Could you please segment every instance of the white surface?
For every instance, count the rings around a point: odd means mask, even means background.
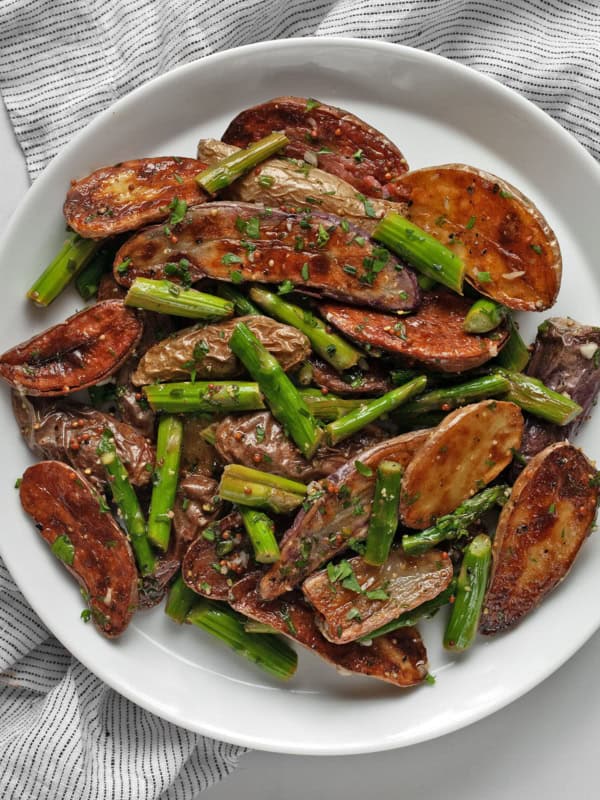
[[[577,784],[579,796],[592,796],[592,742],[597,741],[598,714],[592,713],[600,693],[596,688],[593,666],[598,654],[598,636],[590,643],[571,664],[534,693],[506,711],[472,728],[439,741],[398,753],[334,761],[327,759],[317,762],[306,759],[280,759],[278,769],[285,792],[279,793],[272,772],[261,774],[268,781],[270,796],[295,797],[290,793],[297,790],[304,796],[311,796],[307,782],[315,778],[314,787],[319,787],[319,794],[326,794],[323,775],[336,776],[329,785],[329,795],[357,796],[357,787],[363,786],[372,793],[375,787],[402,787],[403,793],[412,789],[412,795],[427,797],[435,793],[435,786],[447,796],[452,796],[453,786],[464,797],[468,797],[470,781],[464,779],[472,773],[476,774],[487,761],[491,764],[491,750],[497,771],[499,796],[506,796],[509,787],[525,790],[533,785],[539,789],[539,796],[551,798],[557,789],[556,768],[560,764],[560,777],[566,779],[573,773],[585,782]],[[560,596],[560,602],[553,599],[547,604],[546,623],[546,635],[541,640],[532,635],[521,641],[518,657],[512,645],[508,652],[513,658],[514,674],[530,675],[532,663],[537,671],[545,661],[549,663],[557,653],[563,650],[573,631],[580,624],[581,612],[567,604],[564,587]],[[543,160],[535,158],[534,149],[518,154],[524,161],[521,170],[536,177],[528,183],[513,162],[499,165],[498,153],[469,142],[469,151],[474,154],[470,160],[501,173],[539,199],[544,175],[535,171],[543,167]],[[0,176],[4,187],[10,187],[10,196],[6,190],[0,199],[3,222],[13,209],[19,194],[19,186],[25,186],[21,164],[15,156],[15,149],[8,131],[3,128],[3,141],[7,139]],[[440,706],[452,715],[458,713],[469,700],[468,695],[449,697],[447,690],[456,669],[443,674],[436,688],[420,694],[430,703]],[[362,701],[348,709],[348,727],[354,728],[361,724],[365,729],[381,726],[381,716],[392,704],[391,694],[383,692],[383,701],[376,710],[377,717]],[[583,258],[571,237],[563,219],[556,208],[552,208],[553,198],[549,195],[544,198],[543,210],[549,214],[555,225],[564,250],[571,263],[579,263]],[[38,192],[35,205],[31,212],[42,240],[46,223],[46,237],[51,237],[58,224],[54,198],[44,200]],[[424,158],[415,157],[422,138],[422,133],[432,122],[424,117],[418,120],[419,125],[411,130],[410,119],[403,120],[401,142],[415,167],[426,162]],[[39,580],[45,580],[45,597],[58,595],[68,606],[73,604],[73,594],[64,588],[59,571],[51,569],[45,556]],[[573,286],[563,299],[562,308],[583,317],[598,302],[597,294],[588,293],[586,310],[586,299],[576,301],[577,292]],[[450,130],[436,145],[440,156],[439,161],[461,159],[456,147],[465,143],[456,140],[455,131]],[[303,694],[297,697],[315,716],[314,699],[320,704],[319,726],[327,728],[328,713],[326,697]],[[317,666],[300,664],[306,675],[301,685],[307,690],[316,680],[334,683]],[[392,701],[397,725],[401,725],[411,713],[409,705],[418,694],[413,692],[399,703]],[[229,682],[224,718],[237,713],[235,688],[241,684]],[[61,635],[67,645],[71,639],[81,642],[85,636],[85,645],[95,649],[95,641],[76,628]],[[223,786],[212,791],[215,798],[219,792],[233,792],[234,781],[240,781],[248,798],[248,778],[241,773]],[[378,119],[376,109],[367,109],[368,102],[351,105],[375,124],[383,124],[384,120]],[[595,607],[595,592],[586,596],[586,591],[571,598],[576,606],[580,600],[582,608]],[[249,758],[249,764],[254,758],[257,767],[267,768],[278,761],[272,756],[256,755]],[[500,676],[508,654],[501,645],[491,663],[497,661]],[[186,636],[186,652],[198,658],[199,641]],[[253,681],[255,676],[242,669],[235,674],[232,667],[229,674],[240,680]],[[494,770],[486,767],[479,781],[474,781],[473,785],[481,798],[484,775],[494,774]],[[520,117],[516,107],[513,121],[524,126],[524,136],[527,124],[535,124],[525,115]],[[578,592],[587,585],[585,565],[576,578]],[[21,269],[34,273],[36,269],[23,262],[21,268],[15,263],[15,280],[20,280]],[[164,700],[156,709],[172,718],[174,709]],[[123,649],[114,647],[114,667],[126,665],[121,660]],[[476,681],[471,674],[471,692],[477,694],[482,687],[481,674]],[[317,94],[332,100],[337,95],[323,91],[313,91],[310,81],[306,93]],[[206,132],[219,133],[222,121],[215,118]],[[154,650],[151,666],[153,670],[159,669],[160,652]],[[202,648],[201,657],[206,665],[213,656],[212,650]],[[578,692],[565,692],[566,680],[576,681]],[[190,152],[190,141],[181,139],[181,152]],[[479,649],[484,663],[491,646],[484,646]],[[582,760],[588,756],[589,770],[582,776]],[[16,316],[6,315],[15,320],[10,326],[11,338],[15,335]],[[552,777],[545,792],[539,782]],[[460,673],[466,679],[470,674],[465,666],[461,666]],[[493,130],[486,131],[486,142],[493,140]],[[8,446],[12,447],[11,431],[6,431]],[[276,696],[278,702],[285,702],[285,696],[278,692]],[[158,140],[173,143],[173,138],[166,136]],[[55,310],[57,319],[64,312],[64,308]],[[38,320],[29,315],[36,327],[41,327]],[[137,148],[143,145],[138,137],[134,143]],[[185,121],[178,120],[182,129],[186,129]],[[482,114],[492,127],[494,121]],[[237,98],[233,98],[230,102],[242,105]],[[150,630],[151,625],[143,624],[143,630]],[[536,617],[541,618],[546,609],[542,609]],[[260,86],[252,89],[260,96]],[[590,590],[595,590],[595,585],[588,581]],[[434,673],[438,665],[432,657]],[[581,672],[574,674],[575,669],[587,671],[585,675]],[[458,107],[454,96],[452,109]],[[516,643],[516,634],[512,634],[510,639]],[[252,95],[247,97],[247,104],[254,99]],[[493,797],[487,789],[484,797]],[[561,797],[565,785],[561,780]],[[279,731],[274,729],[273,734],[276,739]],[[520,775],[519,783],[511,782]],[[566,218],[572,209],[565,209]],[[498,686],[499,691],[501,696],[504,687]],[[569,794],[574,787],[570,782]],[[271,93],[280,90],[279,85]],[[333,771],[325,765],[333,765]],[[538,764],[544,768],[538,771]],[[146,676],[142,673],[142,683]],[[426,729],[423,735],[429,735]]]

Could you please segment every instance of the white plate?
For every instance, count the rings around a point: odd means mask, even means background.
[[[600,195],[600,169],[590,155],[554,121],[518,95],[474,71],[428,53],[383,43],[338,39],[303,39],[258,44],[219,54],[178,69],[143,86],[102,114],[57,157],[29,192],[11,224],[0,249],[1,264],[12,280],[0,298],[2,321],[0,352],[64,317],[78,305],[74,293],[68,293],[47,311],[32,308],[23,298],[26,289],[63,240],[62,202],[70,179],[105,164],[140,156],[194,153],[197,138],[221,135],[228,121],[242,108],[281,94],[311,96],[347,108],[390,136],[401,148],[413,168],[436,163],[465,162],[499,174],[522,189],[539,205],[558,235],[564,257],[565,275],[556,313],[570,314],[587,323],[596,322],[600,299],[597,263],[597,202]],[[0,551],[18,584],[46,625],[77,657],[111,686],[137,703],[182,726],[221,739],[261,749],[298,754],[350,754],[388,749],[430,739],[468,724],[508,704],[551,674],[589,638],[600,624],[597,584],[600,546],[596,536],[587,542],[570,578],[534,614],[510,634],[478,642],[466,656],[446,656],[441,647],[441,618],[423,626],[436,686],[403,691],[366,678],[343,677],[313,655],[302,651],[297,676],[287,685],[276,684],[201,631],[174,625],[159,609],[137,616],[123,640],[109,643],[78,619],[82,604],[78,588],[53,557],[20,508],[13,481],[32,460],[12,419],[7,390],[2,390],[1,411],[4,456],[0,470],[0,495],[4,514]],[[600,415],[589,423],[579,441],[591,457],[600,456]],[[532,337],[538,318],[530,315],[524,331]]]

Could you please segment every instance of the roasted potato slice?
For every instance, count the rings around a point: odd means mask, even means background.
[[[335,645],[325,639],[316,625],[314,611],[307,605],[299,592],[291,592],[274,601],[266,603],[262,601],[257,590],[257,583],[261,573],[249,573],[231,588],[229,601],[233,608],[251,619],[267,624],[318,655],[344,673],[356,673],[379,679],[401,687],[408,687],[421,683],[428,674],[427,654],[422,640],[416,628],[408,627],[399,629],[392,634],[375,639],[369,648],[357,643]]]
[[[528,311],[540,311],[554,305],[560,287],[562,266],[561,253],[555,234],[533,203],[516,188],[490,173],[460,163],[420,169],[402,176],[397,183],[411,203],[406,217],[453,250],[465,263],[465,278],[481,293],[513,309]]]
[[[286,96],[276,98],[241,112],[230,124],[222,137],[223,142],[242,148],[274,131],[283,131],[290,141],[283,153],[288,157],[304,159],[306,153],[312,153],[322,169],[340,177],[353,186],[357,192],[369,197],[402,199],[402,191],[396,179],[408,169],[406,160],[398,148],[384,135],[357,117],[341,109],[310,99]]]
[[[587,419],[600,390],[600,328],[581,324],[570,318],[549,318],[539,326],[531,359],[525,371],[529,375],[539,379],[547,386],[557,392],[564,393],[582,407],[582,411],[569,425],[561,426],[527,415],[520,452],[527,460],[553,443],[573,438]]]
[[[424,529],[434,523],[437,517],[453,511],[466,499],[493,480],[512,460],[514,451],[519,448],[524,423],[521,410],[513,403],[501,401],[487,400],[460,408],[449,414],[431,435],[408,465],[402,480],[400,504],[401,521],[410,528]]]
[[[160,278],[166,277],[178,282],[177,266],[185,258],[185,274],[192,283],[204,276],[233,283],[252,281],[270,284],[286,281],[302,291],[390,310],[411,310],[419,303],[419,291],[415,275],[384,249],[371,242],[363,230],[338,217],[310,210],[303,214],[292,214],[254,204],[219,202],[190,209],[174,237],[167,235],[163,226],[152,226],[134,236],[120,248],[115,257],[115,278],[121,284],[129,286],[135,277]],[[174,268],[167,272],[168,263]]]
[[[480,366],[496,356],[507,339],[507,331],[504,324],[496,330],[484,335],[466,334],[463,328],[465,317],[472,303],[468,300],[446,290],[437,290],[423,294],[421,304],[415,313],[399,318],[395,316],[365,309],[328,303],[320,304],[320,311],[330,324],[336,327],[346,336],[360,345],[383,350],[400,355],[405,363],[411,365],[421,365],[431,370],[452,373],[460,372]]]
[[[271,600],[290,590],[320,566],[348,547],[348,539],[362,540],[366,537],[374,491],[377,467],[382,460],[394,460],[405,467],[429,438],[430,431],[415,431],[388,440],[358,454],[353,462],[348,462],[319,485],[315,485],[290,529],[286,532],[280,544],[282,558],[269,569],[260,582],[260,595],[267,600]]]
[[[228,600],[232,581],[237,580],[249,570],[256,567],[253,557],[253,548],[243,527],[241,516],[236,511],[206,527],[190,545],[184,555],[182,565],[182,577],[187,586],[198,594],[217,600]]]
[[[132,551],[126,536],[111,515],[102,509],[99,497],[80,472],[63,463],[55,461],[44,461],[29,467],[24,473],[20,487],[20,497],[23,508],[34,520],[42,536],[55,554],[81,585],[91,613],[91,618],[100,632],[109,637],[116,637],[123,633],[130,621],[138,603],[138,577]]]
[[[30,395],[54,396],[67,394],[101,382],[118,370],[134,349],[142,334],[142,324],[136,314],[119,300],[108,300],[89,307],[4,353],[0,358],[0,376],[15,389]]]
[[[388,372],[371,363],[367,369],[353,368],[341,374],[328,364],[320,359],[313,356],[310,361],[312,373],[312,381],[320,388],[341,395],[381,395],[393,388]]]
[[[23,436],[31,450],[44,458],[63,461],[82,471],[90,481],[99,487],[105,487],[107,479],[106,471],[96,452],[104,430],[108,429],[112,431],[118,456],[126,468],[131,483],[136,486],[145,486],[150,483],[155,461],[155,450],[149,441],[131,426],[118,420],[112,415],[76,404],[34,400],[14,392],[13,397],[13,410]]]
[[[68,225],[82,237],[98,239],[137,229],[154,222],[168,219],[173,211],[168,207],[176,199],[188,205],[202,204],[208,198],[195,181],[195,176],[204,170],[207,165],[194,159],[169,157],[129,160],[113,166],[100,168],[84,178],[72,182],[67,195],[63,210]]]
[[[229,415],[219,422],[215,430],[215,447],[225,463],[245,465],[297,481],[306,482],[319,479],[331,474],[360,453],[385,438],[385,431],[375,426],[368,426],[333,448],[322,444],[310,460],[305,459],[299,450],[286,434],[282,426],[268,410],[244,415]]]
[[[400,547],[392,548],[386,563],[379,567],[368,565],[360,555],[350,559],[343,565],[348,565],[355,580],[354,588],[348,588],[348,579],[332,581],[328,569],[309,575],[302,585],[302,591],[310,603],[319,613],[317,624],[326,639],[336,644],[344,644],[366,636],[404,613],[437,596],[449,585],[453,575],[453,565],[447,552],[433,550],[416,557],[406,556]]]
[[[287,371],[299,365],[310,354],[310,343],[304,334],[292,327],[263,316],[247,316],[209,325],[186,328],[152,346],[143,356],[131,378],[134,385],[144,385],[159,381],[173,381],[179,379],[189,379],[192,372],[198,380],[218,380],[243,374],[242,366],[229,347],[229,340],[237,324],[243,321],[270,352],[275,355],[283,369]]]
[[[536,607],[553,588],[564,579],[593,525],[599,494],[596,470],[580,450],[566,442],[559,442],[545,449],[532,459],[515,482],[510,499],[501,512],[493,544],[493,567],[479,628],[482,634],[491,634],[511,628]]]
[[[264,204],[268,206],[283,208],[289,211],[297,211],[309,205],[316,205],[321,213],[331,213],[344,218],[371,233],[379,220],[390,210],[405,215],[408,205],[374,197],[366,204],[354,186],[341,178],[317,167],[319,155],[312,154],[307,157],[316,162],[313,166],[305,161],[275,158],[268,159],[258,167],[236,181],[223,193],[223,197],[234,200]],[[200,140],[198,147],[198,158],[212,164],[240,149],[215,140]]]

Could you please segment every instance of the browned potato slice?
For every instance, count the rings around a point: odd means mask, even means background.
[[[381,395],[394,387],[389,376],[389,371],[383,369],[372,363],[364,370],[356,367],[341,374],[327,363],[316,357],[311,357],[310,362],[312,374],[312,382],[322,389],[342,395]]]
[[[155,460],[155,450],[151,443],[133,427],[109,414],[80,405],[35,399],[13,392],[13,411],[24,439],[32,451],[43,458],[63,461],[82,471],[91,482],[103,489],[106,485],[107,477],[105,469],[96,452],[104,430],[108,429],[112,431],[117,452],[127,471],[129,479],[134,486],[145,486],[150,483]]]
[[[20,497],[24,510],[33,517],[42,537],[51,547],[53,552],[82,586],[91,612],[91,618],[100,632],[109,637],[116,637],[124,632],[138,604],[137,573],[133,554],[127,538],[112,516],[101,508],[98,495],[81,474],[67,465],[56,461],[44,461],[29,467],[24,474],[20,487]]]
[[[228,415],[219,422],[215,430],[215,448],[226,463],[243,465],[298,481],[307,482],[320,479],[331,474],[363,451],[387,437],[383,428],[371,425],[333,447],[322,444],[310,460],[305,459],[294,443],[286,434],[282,425],[267,410],[246,414]]]
[[[194,179],[205,168],[205,164],[194,159],[185,158],[163,157],[125,161],[114,166],[104,167],[77,181],[73,181],[67,195],[63,210],[68,225],[84,238],[103,238],[127,231],[131,231],[151,223],[166,219],[170,216],[169,204],[176,198],[190,205],[204,203],[206,196]]]
[[[505,325],[486,335],[466,334],[463,328],[465,317],[473,302],[442,289],[423,294],[421,305],[414,313],[401,318],[388,314],[355,307],[326,303],[320,305],[320,311],[325,318],[349,338],[361,345],[365,345],[401,355],[405,363],[425,366],[431,370],[455,373],[474,368],[483,364],[497,355],[507,338],[507,333]]]
[[[27,394],[50,396],[65,395],[98,383],[113,374],[124,362],[135,348],[142,334],[142,324],[134,311],[125,307],[120,300],[107,300],[89,307],[4,353],[0,357],[0,376],[14,388]]]
[[[560,442],[545,449],[532,459],[515,482],[510,498],[501,513],[493,545],[493,568],[479,629],[482,634],[491,634],[510,628],[541,603],[544,598],[567,574],[582,544],[592,529],[599,493],[596,470],[580,450],[566,442]]]
[[[402,628],[389,635],[379,637],[368,647],[355,643],[335,645],[325,639],[316,625],[314,611],[308,606],[299,592],[291,592],[276,600],[266,603],[261,598],[257,590],[257,583],[261,573],[254,572],[245,576],[232,587],[229,601],[233,608],[251,619],[267,624],[318,655],[344,673],[356,673],[379,679],[401,687],[408,687],[421,683],[428,674],[427,654],[422,640],[416,628],[410,627]]]
[[[319,157],[316,153],[309,157],[315,162],[313,166],[305,161],[275,158],[269,159],[243,177],[235,181],[222,195],[229,199],[262,204],[294,211],[313,205],[325,213],[332,213],[345,218],[371,233],[380,218],[389,211],[406,214],[407,204],[374,197],[366,204],[355,187],[340,177],[317,167]],[[216,140],[201,140],[198,146],[198,157],[202,160],[213,163],[240,149]]]
[[[173,381],[179,379],[189,379],[192,373],[200,380],[218,380],[243,374],[243,367],[229,347],[229,340],[237,324],[243,321],[267,349],[275,355],[284,370],[292,369],[306,359],[310,352],[310,343],[305,335],[293,327],[263,316],[247,316],[209,325],[186,328],[150,347],[140,361],[131,378],[132,383],[139,386],[159,381]]]
[[[344,644],[366,636],[404,613],[437,596],[447,587],[453,577],[453,567],[449,556],[446,552],[433,550],[416,557],[405,556],[401,548],[393,548],[385,564],[379,567],[369,565],[359,555],[344,562],[349,565],[362,594],[347,587],[340,581],[331,581],[327,569],[313,574],[304,581],[302,588],[304,595],[318,612],[317,623],[325,638],[336,644]]]
[[[460,163],[422,169],[402,176],[398,182],[411,202],[406,217],[451,248],[465,263],[467,280],[480,292],[513,309],[535,311],[546,309],[554,304],[560,287],[562,266],[561,253],[555,234],[533,203],[516,188],[490,173]]]
[[[501,401],[488,400],[468,405],[449,414],[434,431],[406,469],[402,482],[400,505],[401,520],[410,528],[424,529],[432,524],[436,518],[454,510],[466,499],[493,480],[512,460],[514,451],[519,448],[524,423],[521,411],[514,403]]]
[[[315,154],[322,169],[342,178],[353,186],[357,192],[367,196],[395,199],[403,196],[396,179],[408,169],[406,160],[398,148],[385,136],[362,120],[346,111],[311,99],[287,96],[279,97],[240,112],[230,124],[222,137],[223,142],[243,148],[274,131],[284,131],[290,141],[283,153],[289,157],[303,159],[307,152]]]
[[[269,570],[260,581],[260,595],[270,601],[293,588],[317,568],[348,547],[348,539],[365,539],[373,498],[377,466],[384,460],[393,460],[406,467],[431,434],[429,430],[403,434],[366,450],[325,479],[321,486],[317,485],[281,541],[281,558]]]
[[[232,581],[239,579],[250,567],[255,568],[252,546],[243,527],[241,516],[234,512],[204,528],[203,532],[191,543],[184,555],[182,565],[182,576],[186,584],[197,593],[215,600],[224,600],[228,598]],[[204,533],[210,534],[211,538],[205,538]]]
[[[300,213],[290,213],[256,204],[233,202],[217,202],[191,208],[173,235],[168,235],[163,225],[149,227],[130,238],[116,253],[114,273],[117,282],[129,286],[136,277],[167,278],[180,283],[183,276],[177,274],[177,266],[185,258],[185,276],[193,283],[204,277],[238,284],[247,281],[274,284],[286,281],[301,291],[350,303],[355,302],[387,310],[412,310],[418,305],[420,293],[415,274],[383,248],[370,241],[363,230],[334,215],[310,209]]]

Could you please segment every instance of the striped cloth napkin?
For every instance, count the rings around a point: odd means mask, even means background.
[[[596,157],[600,157],[600,3],[592,0],[365,0],[126,0],[2,0],[0,7],[0,89],[33,180],[79,129],[115,100],[156,75],[215,51],[262,40],[310,35],[351,36],[381,39],[425,49],[457,60],[499,79],[542,107],[573,133]],[[0,800],[62,800],[67,797],[82,800],[189,800],[233,770],[243,749],[194,735],[143,711],[101,683],[60,646],[28,606],[4,566],[0,563],[0,706]]]

